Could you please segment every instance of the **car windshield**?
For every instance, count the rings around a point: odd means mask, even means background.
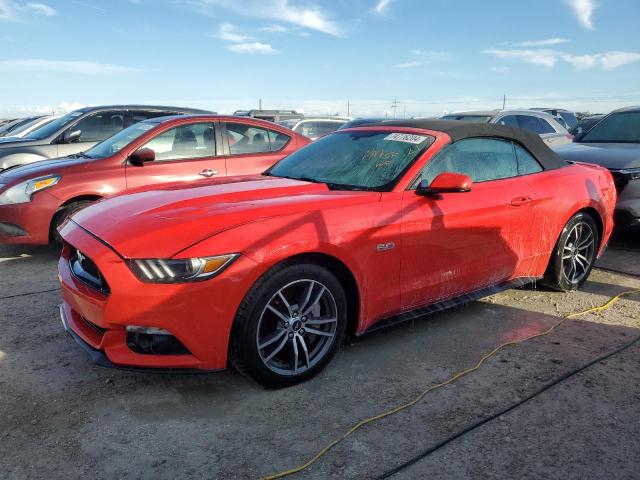
[[[105,158],[110,156],[116,153],[146,132],[152,129],[159,124],[156,122],[145,121],[133,125],[112,136],[83,153],[83,156],[94,159]]]
[[[330,188],[338,190],[362,190],[389,191],[420,154],[426,150],[434,141],[434,136],[364,130],[336,132],[320,139],[285,158],[264,174],[327,184]]]
[[[477,123],[487,123],[491,120],[492,116],[468,115],[448,115],[440,118],[446,120],[454,120],[470,122]]]
[[[10,133],[15,136],[16,136],[31,128],[37,124],[44,121],[40,117],[34,119],[27,123],[15,129]]]
[[[640,143],[640,111],[636,112],[622,112],[613,114],[605,118],[598,123],[581,138],[579,142],[590,143]]]
[[[83,112],[75,111],[76,112],[71,112],[39,128],[28,134],[28,139],[39,140],[45,139],[56,132],[74,121],[83,114]]]

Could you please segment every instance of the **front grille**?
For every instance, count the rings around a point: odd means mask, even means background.
[[[69,260],[71,270],[75,277],[90,287],[100,291],[105,294],[109,293],[109,288],[107,283],[96,264],[79,250],[71,247],[71,255]]]

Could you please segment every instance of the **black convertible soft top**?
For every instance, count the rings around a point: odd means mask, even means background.
[[[496,124],[468,122],[452,120],[416,119],[418,120],[387,120],[373,123],[369,125],[406,127],[438,131],[446,133],[453,142],[466,138],[481,137],[496,137],[511,140],[520,144],[530,152],[541,164],[545,170],[557,169],[567,166],[567,162],[547,146],[539,136],[526,130]]]

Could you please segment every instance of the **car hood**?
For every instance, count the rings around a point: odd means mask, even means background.
[[[31,164],[10,168],[0,173],[0,183],[7,184],[51,174],[61,173],[66,168],[84,163],[89,160],[81,157],[63,157],[61,158],[35,162]]]
[[[630,143],[573,143],[554,148],[555,152],[566,160],[597,164],[606,168],[611,169],[640,168],[640,144]]]
[[[112,247],[117,253],[126,258],[169,258],[204,239],[237,226],[278,216],[307,212],[325,208],[379,201],[381,193],[377,192],[349,191],[332,191],[324,184],[312,183],[275,177],[256,175],[223,179],[203,185],[172,185],[108,198],[84,209],[73,216],[72,220],[86,230]]]

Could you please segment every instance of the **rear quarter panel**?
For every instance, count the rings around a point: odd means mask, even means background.
[[[608,241],[613,227],[613,211],[616,199],[615,187],[611,176],[607,170],[599,167],[574,164],[560,169],[542,172],[524,177],[533,190],[535,215],[531,235],[530,252],[538,257],[535,266],[537,276],[543,275],[552,252],[562,230],[571,217],[577,212],[586,208],[592,208],[599,214],[603,227],[603,234],[600,243],[600,254]]]

